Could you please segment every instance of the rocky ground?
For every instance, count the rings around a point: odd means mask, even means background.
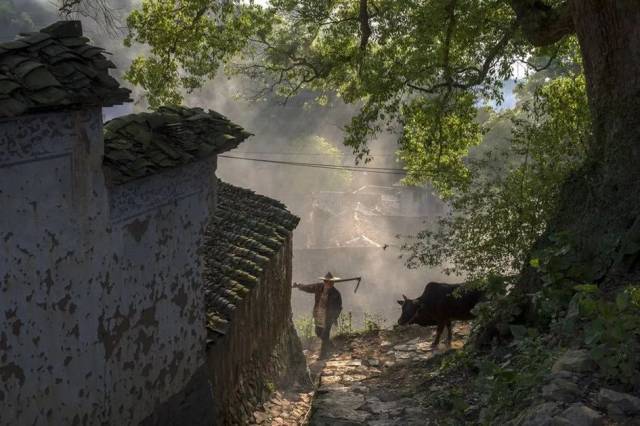
[[[433,330],[418,327],[395,330],[383,330],[349,336],[334,337],[334,349],[331,356],[325,360],[317,360],[318,347],[316,341],[306,353],[311,373],[317,388],[313,394],[279,391],[254,414],[255,424],[266,425],[378,425],[428,425],[428,413],[413,396],[416,388],[424,378],[424,363],[447,350],[442,344],[437,350],[431,348]],[[454,341],[451,348],[460,348],[468,331],[468,325],[461,325],[454,328]]]
[[[429,328],[411,327],[336,337],[332,354],[327,360],[317,360],[317,341],[305,353],[317,389],[310,393],[277,391],[254,415],[256,424],[264,425],[359,426],[496,424],[489,421],[480,421],[483,416],[483,396],[469,387],[473,379],[465,369],[441,370],[442,363],[451,357],[462,346],[469,329],[468,324],[458,324],[454,329],[454,341],[451,349],[441,346],[435,350],[431,348],[433,330]],[[544,382],[527,397],[531,402],[498,423],[516,426],[551,426],[574,425],[583,426],[640,425],[640,398],[608,388],[594,378],[593,364],[585,350],[568,350],[556,359]]]
[[[347,339],[336,339],[337,352],[321,366],[318,378],[318,387],[313,403],[309,423],[313,426],[335,425],[339,426],[366,425],[378,426],[405,425],[427,425],[431,423],[430,412],[421,405],[420,394],[416,394],[415,390],[425,379],[425,363],[447,350],[444,346],[434,350],[431,346],[432,340],[432,330],[419,327],[412,327],[395,331],[383,330]],[[453,349],[461,347],[463,343],[462,339],[469,331],[465,324],[454,329]],[[311,363],[312,371],[318,367]]]
[[[525,410],[507,424],[513,426],[519,425],[530,426],[544,425],[563,426],[577,425],[582,426],[629,425],[640,426],[640,398],[630,394],[613,390],[594,375],[595,365],[591,359],[588,351],[583,349],[571,349],[566,351],[556,360],[541,389],[541,398],[539,403]]]
[[[260,409],[254,412],[254,423],[251,425],[280,425],[295,426],[308,424],[308,421],[313,393],[298,392],[292,391],[275,391],[270,400],[264,403]]]

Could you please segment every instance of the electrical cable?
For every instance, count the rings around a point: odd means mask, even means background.
[[[402,175],[406,175],[405,171],[401,169],[374,167],[364,167],[348,166],[334,165],[319,163],[308,163],[287,161],[271,160],[255,158],[241,157],[226,155],[218,155],[218,157],[250,161],[285,165],[325,169],[346,171],[374,173],[379,174]]]
[[[322,156],[331,157],[342,156],[345,154],[341,153],[330,154],[324,153],[296,152],[260,152],[242,151],[238,151],[233,154],[262,155],[271,155],[294,156],[298,155],[303,156]],[[371,156],[376,157],[384,156],[386,157],[393,156],[397,155],[394,153],[370,153]]]

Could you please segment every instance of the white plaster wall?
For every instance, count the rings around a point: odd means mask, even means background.
[[[0,425],[137,424],[171,396],[181,392],[204,361],[204,311],[197,249],[211,206],[212,164],[203,163],[118,187],[110,194],[105,185],[101,165],[103,151],[101,113],[98,108],[86,112],[47,113],[0,121],[0,365]]]
[[[109,404],[112,413],[128,412],[124,417],[137,423],[189,382],[196,369],[204,364],[206,332],[205,328],[203,290],[198,251],[208,219],[211,196],[208,179],[215,169],[210,162],[202,162],[174,170],[116,187],[111,195],[111,208],[114,245],[120,248],[114,269],[118,276],[117,283],[105,296],[105,321],[113,325],[105,340],[107,351],[107,369],[110,373],[111,396]],[[134,406],[130,402],[132,398],[138,401]],[[117,392],[124,388],[129,392]],[[138,359],[144,362],[131,362]]]

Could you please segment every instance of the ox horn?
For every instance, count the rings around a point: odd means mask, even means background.
[[[410,300],[406,297],[407,296],[403,294],[402,296],[405,301]]]

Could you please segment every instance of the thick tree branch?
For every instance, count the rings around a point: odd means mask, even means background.
[[[481,68],[471,66],[461,69],[458,73],[465,73],[469,71],[473,71],[473,75],[468,78],[460,80],[454,79],[452,75],[447,76],[446,74],[452,71],[444,69],[445,75],[445,80],[429,87],[422,87],[408,80],[404,82],[407,87],[428,94],[440,93],[443,89],[450,90],[454,89],[467,90],[481,84],[490,73],[496,61],[507,46],[511,40],[518,24],[514,21],[509,28],[505,29],[503,34],[499,41],[488,51]]]
[[[555,49],[557,50],[552,54],[544,65],[540,66],[537,65],[525,59],[519,59],[516,61],[526,65],[532,69],[536,72],[539,72],[548,69],[557,58],[559,53],[559,49]]]
[[[452,0],[447,7],[449,24],[447,28],[444,45],[443,65],[445,76],[445,81],[451,84],[452,77],[451,73],[450,60],[450,52],[451,44],[457,21],[456,22],[455,11],[457,0]]]
[[[360,45],[360,49],[365,50],[372,32],[369,22],[368,5],[366,0],[360,0],[359,14],[360,28],[361,38]]]
[[[516,14],[518,22],[526,39],[532,44],[537,47],[541,47],[554,44],[565,36],[574,33],[574,27],[568,4],[566,2],[556,7],[551,7],[541,0],[510,0],[511,6]]]

